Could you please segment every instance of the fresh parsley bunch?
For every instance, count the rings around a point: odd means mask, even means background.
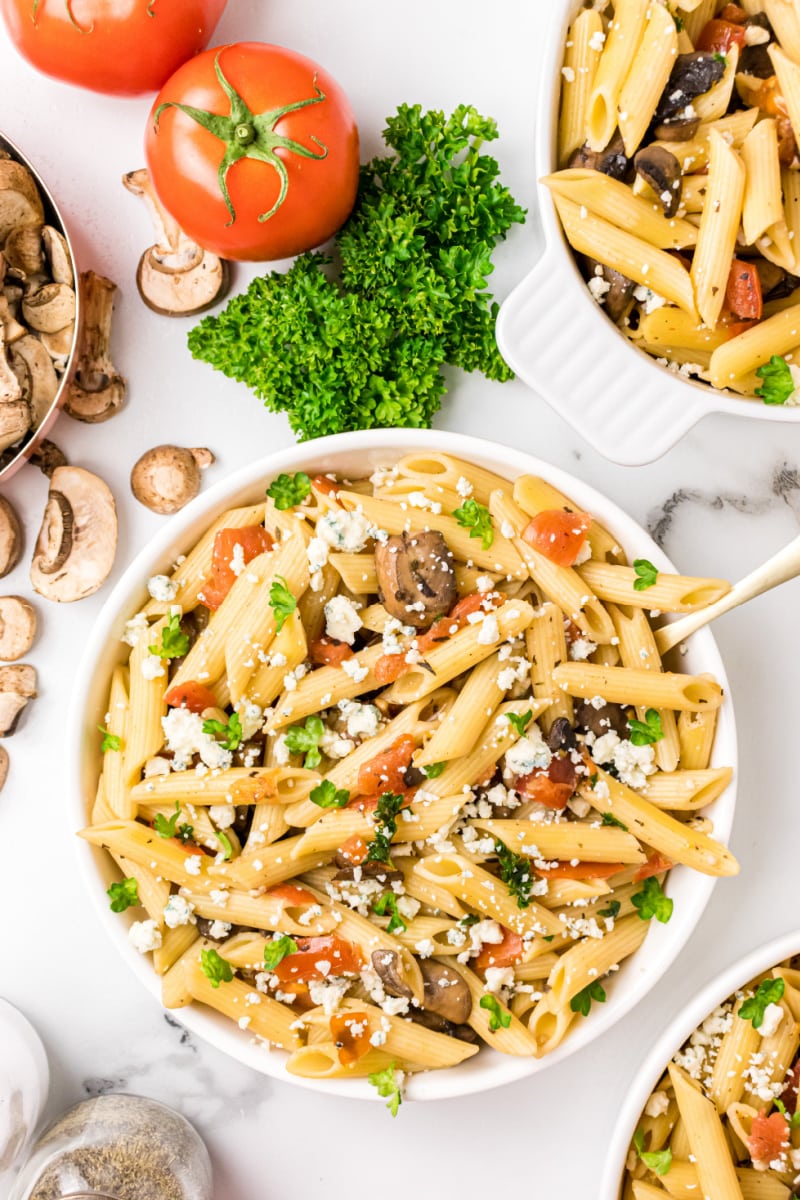
[[[498,136],[495,122],[464,104],[449,115],[402,104],[383,134],[391,154],[363,165],[355,209],[336,239],[338,274],[319,253],[300,256],[288,272],[257,278],[218,315],[205,318],[188,336],[191,354],[247,385],[274,411],[287,413],[292,428],[301,440],[354,429],[381,427],[428,427],[445,391],[444,365],[458,366],[503,381],[513,375],[497,351],[494,334],[497,305],[488,289],[493,247],[525,214],[499,180],[499,164],[480,147]]]

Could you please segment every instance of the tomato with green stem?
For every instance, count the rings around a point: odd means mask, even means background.
[[[49,76],[92,90],[108,94],[129,95],[157,91],[178,67],[207,46],[225,8],[227,0],[51,0],[0,0],[0,8],[11,40],[27,62]]]
[[[204,248],[226,259],[270,261],[286,258],[320,246],[344,224],[355,202],[359,169],[358,130],[348,100],[336,81],[318,64],[286,48],[263,43],[237,43],[208,50],[178,69],[155,100],[146,131],[145,148],[148,167],[158,198],[185,233]]]

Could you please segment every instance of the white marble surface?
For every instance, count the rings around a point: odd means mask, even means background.
[[[11,742],[12,770],[0,802],[0,993],[25,1011],[44,1038],[52,1068],[51,1115],[86,1094],[117,1089],[138,1091],[172,1103],[198,1124],[215,1158],[218,1200],[331,1200],[375,1193],[392,1200],[443,1185],[467,1200],[477,1200],[511,1179],[519,1191],[579,1200],[592,1195],[621,1097],[655,1033],[709,975],[771,935],[800,926],[796,903],[797,582],[719,621],[718,636],[730,675],[742,744],[739,804],[732,844],[744,867],[739,878],[719,885],[695,935],[667,978],[631,1018],[578,1058],[505,1090],[445,1103],[406,1106],[395,1123],[379,1105],[332,1100],[263,1078],[191,1038],[140,989],[97,927],[73,863],[72,833],[63,814],[62,725],[83,640],[108,591],[63,611],[40,601],[41,635],[29,657],[40,673],[41,695]],[[75,234],[82,266],[105,272],[121,284],[113,353],[130,382],[130,404],[114,421],[95,428],[61,419],[54,436],[73,460],[107,477],[120,502],[121,536],[115,578],[162,522],[131,500],[126,476],[138,453],[160,441],[210,446],[219,458],[209,477],[219,479],[254,456],[292,442],[284,419],[266,413],[248,392],[192,362],[184,345],[185,324],[157,318],[139,304],[132,275],[149,232],[144,215],[118,182],[122,172],[142,165],[141,138],[148,102],[104,99],[38,77],[17,58],[0,33],[1,128],[27,151],[54,189]],[[217,40],[262,39],[287,44],[325,63],[352,97],[367,155],[378,150],[383,118],[402,100],[446,108],[467,100],[496,117],[502,134],[495,150],[516,198],[532,207],[531,118],[536,105],[538,22],[547,1],[408,0],[401,6],[366,0],[231,0]],[[709,418],[660,463],[638,470],[617,468],[602,460],[521,384],[496,385],[458,375],[436,424],[524,447],[581,476],[610,495],[655,533],[682,570],[737,578],[796,534],[800,519],[800,429]],[[537,249],[535,216],[497,252],[496,292],[502,297],[523,273]],[[45,479],[28,467],[3,489],[23,514],[30,551],[46,495]],[[25,558],[2,590],[29,594]],[[252,272],[239,270],[236,287]]]

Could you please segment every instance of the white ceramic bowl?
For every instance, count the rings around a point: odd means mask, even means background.
[[[145,601],[147,579],[169,569],[178,554],[190,548],[220,512],[229,507],[258,501],[269,481],[281,472],[337,472],[360,477],[413,451],[442,451],[483,466],[511,480],[523,473],[538,473],[609,527],[631,556],[645,556],[663,570],[675,570],[661,550],[629,516],[581,481],[541,461],[514,450],[461,435],[436,431],[396,430],[346,434],[292,447],[250,464],[205,493],[171,521],[135,559],[113,591],[96,622],[83,659],[70,710],[67,743],[70,829],[74,831],[86,824],[88,809],[95,790],[100,755],[97,725],[103,722],[111,672],[127,650],[119,641],[126,621]],[[542,1060],[515,1058],[486,1050],[457,1068],[413,1077],[407,1090],[410,1099],[439,1099],[483,1090],[536,1073],[583,1048],[627,1013],[656,984],[690,936],[710,896],[715,880],[679,866],[670,874],[668,890],[675,900],[674,916],[667,926],[655,924],[641,950],[607,984],[608,1002],[573,1029],[562,1046]],[[178,1017],[193,1032],[261,1072],[319,1090],[362,1098],[376,1095],[364,1080],[307,1081],[284,1072],[284,1054],[255,1045],[232,1023],[209,1010],[187,1006]],[[157,1000],[161,985],[149,962],[132,947],[126,935],[132,918],[111,913],[105,890],[115,875],[108,855],[75,838],[79,863],[101,923],[134,973]],[[734,717],[723,665],[710,632],[703,630],[693,636],[682,667],[689,672],[712,671],[725,690],[713,762],[737,767]],[[710,810],[718,837],[727,841],[733,817],[736,785],[732,785]]]
[[[500,352],[516,374],[545,398],[599,453],[621,465],[638,465],[658,459],[704,416],[716,412],[758,420],[800,422],[800,408],[768,405],[716,391],[708,385],[676,376],[629,342],[591,297],[562,231],[548,188],[539,185],[540,212],[545,242],[544,254],[500,307],[496,330]],[[537,180],[556,169],[556,138],[562,63],[568,25],[582,6],[580,0],[549,0],[542,20],[547,21],[536,132],[535,169]]]
[[[663,1031],[629,1089],[607,1151],[598,1200],[620,1200],[624,1167],[631,1141],[648,1098],[674,1055],[693,1032],[714,1009],[750,980],[784,960],[800,952],[800,933],[794,931],[758,947],[745,955],[706,985]]]

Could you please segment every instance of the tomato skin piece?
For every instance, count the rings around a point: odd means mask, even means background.
[[[723,8],[718,15],[721,19],[737,25],[743,25],[747,17],[747,11],[740,6],[734,3],[728,3]]]
[[[403,734],[394,741],[390,747],[362,766],[358,774],[358,785],[359,794],[364,794],[392,792],[396,793],[406,790],[405,774],[416,747],[416,740],[409,734]]]
[[[359,169],[358,129],[348,99],[336,81],[317,63],[284,47],[258,42],[241,42],[213,48],[187,62],[172,75],[156,98],[145,131],[145,155],[152,182],[159,199],[186,234],[202,247],[228,260],[277,261],[320,246],[344,224],[355,202]],[[216,77],[216,58],[225,78],[255,116],[315,98],[315,85],[326,97],[279,118],[274,133],[299,143],[311,153],[307,157],[279,146],[279,155],[288,175],[288,189],[281,205],[267,220],[259,220],[279,200],[281,181],[277,170],[270,163],[243,156],[227,172],[227,185],[235,216],[232,221],[217,175],[226,152],[226,143],[174,106],[161,111],[156,127],[155,115],[160,105],[182,103],[211,114],[230,117],[231,103]],[[328,150],[324,157],[313,137]]]
[[[550,808],[563,809],[573,794],[577,785],[577,773],[570,757],[560,757],[554,756],[546,771],[539,770],[515,780],[515,789],[521,792],[529,799],[534,800]]]
[[[323,636],[310,644],[309,651],[309,657],[314,665],[339,665],[353,656],[353,649],[345,642],[337,642],[326,636]]]
[[[503,942],[495,944],[484,943],[480,952],[474,961],[475,968],[484,972],[489,967],[501,968],[515,965],[522,956],[524,942],[520,935],[503,925]]]
[[[741,321],[756,321],[761,318],[763,311],[762,289],[758,273],[753,263],[734,259],[730,271],[726,287],[726,303],[732,314]]]
[[[647,859],[645,863],[641,865],[633,875],[633,882],[641,882],[655,875],[661,874],[669,870],[674,866],[673,862],[658,852],[653,852]]]
[[[328,974],[335,976],[345,974],[357,974],[365,964],[358,946],[335,935],[324,936],[297,939],[297,951],[286,956],[275,968],[274,973],[282,984],[290,985],[295,981],[303,982],[323,978]],[[326,961],[331,965],[328,972],[320,971],[317,966],[318,961]]]
[[[383,655],[376,660],[373,671],[377,682],[382,686],[393,682],[410,669],[410,664],[406,663],[404,653]]]
[[[535,867],[537,873],[547,878],[557,878],[573,880],[581,880],[593,878],[606,879],[624,870],[624,863],[610,863],[580,862],[574,865],[569,862],[563,862],[554,867],[541,868]]]
[[[331,1036],[336,1047],[340,1063],[344,1066],[352,1065],[365,1055],[371,1048],[368,1013],[349,1011],[332,1015],[330,1019]],[[353,1032],[355,1025],[357,1032]]]
[[[353,866],[361,865],[367,859],[368,848],[367,844],[361,836],[356,834],[347,839],[340,848],[338,854]],[[377,797],[375,802],[377,807]]]
[[[215,536],[212,554],[212,568],[210,577],[203,586],[200,598],[213,612],[219,607],[235,582],[237,577],[230,564],[234,554],[234,548],[239,544],[242,548],[245,565],[259,555],[272,549],[274,540],[267,530],[261,525],[239,527],[219,530]]]
[[[97,92],[115,95],[133,95],[157,91],[179,67],[207,46],[228,0],[183,0],[150,4],[150,0],[70,0],[41,0],[34,17],[34,0],[0,0],[0,9],[10,38],[20,53],[34,68],[59,80]]]
[[[218,706],[217,698],[211,690],[198,681],[188,681],[184,684],[175,686],[166,693],[164,700],[169,707],[185,707],[192,713],[199,714],[208,708],[214,708]]]
[[[715,18],[707,22],[700,34],[695,48],[699,51],[726,54],[734,43],[741,49],[746,45],[746,32],[743,25],[719,18]]]
[[[285,901],[288,905],[313,905],[316,901],[312,893],[301,886],[289,883],[283,883],[270,888],[265,894],[276,899]]]
[[[761,1110],[752,1120],[750,1136],[745,1140],[753,1163],[769,1164],[779,1157],[789,1143],[789,1130],[787,1122],[781,1113],[777,1111],[767,1116],[765,1110]]]
[[[592,520],[591,514],[581,512],[568,512],[562,509],[542,510],[533,517],[523,531],[522,538],[546,558],[560,566],[573,566],[586,540],[586,535]]]
[[[485,594],[471,593],[458,600],[449,613],[436,619],[429,630],[416,638],[416,649],[423,655],[440,645],[467,625],[469,616],[483,609],[488,612],[505,602],[506,596],[502,593],[493,591]],[[377,661],[373,669],[378,682],[383,685],[393,682],[408,671],[411,665],[405,661],[405,655],[401,653],[381,656]]]

